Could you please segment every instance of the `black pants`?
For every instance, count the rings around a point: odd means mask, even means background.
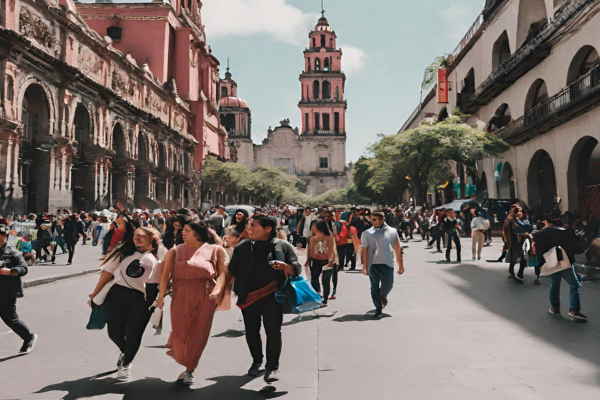
[[[449,260],[452,246],[452,241],[454,241],[456,247],[457,255],[457,260],[460,261],[461,259],[461,246],[457,231],[453,233],[448,235],[446,254],[446,259]]]
[[[246,340],[253,360],[253,364],[259,365],[263,362],[262,340],[260,335],[261,323],[261,319],[267,336],[266,353],[267,362],[266,369],[270,371],[274,371],[279,369],[279,360],[282,348],[282,341],[281,330],[283,319],[282,305],[277,302],[275,295],[271,294],[260,299],[242,310],[246,334]]]
[[[16,297],[8,299],[0,299],[0,317],[7,326],[20,337],[25,341],[29,341],[32,335],[28,328],[24,322],[20,320],[16,310],[16,303],[17,299]]]
[[[337,289],[339,265],[335,265],[332,271],[332,276],[333,290],[333,294],[335,294]]]
[[[437,250],[441,252],[441,247],[440,245],[442,241],[445,247],[445,234],[444,232],[439,230],[439,228],[433,228],[435,229],[433,233],[432,234],[432,238],[428,244],[430,246],[432,246],[435,241],[437,244]]]
[[[522,279],[524,275],[524,270],[526,267],[526,260],[523,254],[522,248],[518,242],[516,245],[510,247],[510,255],[509,274],[514,275],[515,264],[519,263],[519,270],[517,276]]]
[[[311,262],[310,268],[311,280],[311,284],[314,290],[319,293],[321,292],[320,278],[323,272],[323,267],[329,263],[329,260],[317,260],[313,259]]]
[[[356,268],[356,256],[353,243],[350,243],[342,246],[337,246],[338,255],[339,261],[339,267],[341,268],[346,267],[351,262],[351,268],[354,269]]]
[[[46,258],[47,256],[53,254],[47,249],[48,244],[45,244],[48,242],[43,243],[38,240],[37,247],[38,259]],[[44,254],[45,252],[45,256]]]
[[[109,337],[117,346],[124,355],[124,364],[128,364],[132,362],[140,347],[143,334],[151,316],[152,312],[149,308],[156,298],[158,294],[158,285],[154,284],[146,284],[146,301],[144,298],[144,294],[139,291],[114,284],[106,298],[107,314],[107,329]]]
[[[67,249],[69,254],[68,259],[68,263],[71,263],[73,258],[76,244],[76,242],[67,241],[66,243],[67,245]]]

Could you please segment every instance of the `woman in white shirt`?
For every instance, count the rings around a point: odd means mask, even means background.
[[[108,284],[113,285],[105,298],[107,317],[107,328],[110,339],[116,344],[120,351],[117,363],[117,379],[123,381],[128,380],[130,376],[131,364],[141,344],[141,340],[152,313],[150,308],[158,295],[158,285],[161,274],[153,273],[158,264],[158,254],[160,243],[160,234],[155,228],[141,227],[135,230],[132,240],[124,240],[114,251],[108,255],[103,263],[104,268],[98,283],[94,291],[90,296],[90,302]]]
[[[488,228],[486,220],[481,217],[481,212],[477,210],[474,213],[476,217],[471,220],[472,240],[472,254],[474,262],[477,254],[477,260],[481,260],[481,256],[483,245],[485,241],[485,232]]]

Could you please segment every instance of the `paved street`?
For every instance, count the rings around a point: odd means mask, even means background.
[[[4,325],[0,326],[0,399],[7,399],[194,399],[260,399],[269,398],[334,400],[341,399],[600,399],[600,307],[600,283],[586,282],[582,290],[583,311],[591,321],[584,325],[547,314],[549,279],[543,278],[541,287],[533,285],[533,271],[526,271],[526,284],[520,285],[506,278],[506,264],[479,262],[459,265],[437,264],[443,256],[423,249],[423,242],[411,243],[405,254],[406,274],[397,278],[383,320],[373,320],[367,278],[356,272],[341,272],[337,299],[316,315],[307,315],[300,320],[287,315],[283,330],[284,346],[281,362],[281,381],[273,385],[244,376],[250,362],[239,310],[217,313],[209,343],[195,375],[197,383],[191,388],[175,385],[174,381],[184,369],[166,356],[164,348],[170,324],[167,319],[162,336],[154,336],[154,329],[148,329],[132,370],[134,380],[128,383],[116,383],[114,367],[118,353],[105,331],[88,331],[84,328],[90,311],[85,304],[97,278],[94,274],[26,289],[26,298],[19,301],[20,315],[40,337],[37,348],[28,356],[15,356],[21,342]],[[93,249],[75,255],[79,271],[96,265]],[[496,239],[495,245],[484,249],[484,259],[497,258],[500,248]],[[567,288],[564,284],[562,298],[567,300]]]

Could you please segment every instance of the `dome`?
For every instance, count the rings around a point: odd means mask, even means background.
[[[246,101],[237,97],[225,97],[220,100],[220,107],[225,107],[242,108],[249,109],[248,105]]]

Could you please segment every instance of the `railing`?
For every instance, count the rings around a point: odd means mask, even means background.
[[[498,132],[502,138],[508,138],[516,132],[535,125],[576,102],[593,93],[597,92],[600,88],[600,64],[596,64],[590,71],[556,94],[529,111],[522,117],[516,120],[506,127]]]
[[[482,26],[484,22],[484,18],[482,14],[480,14],[462,39],[458,45],[451,54],[455,57],[465,48],[466,48],[471,41]]]
[[[544,22],[541,26],[529,35],[521,47],[506,60],[494,71],[487,78],[476,90],[474,94],[471,98],[476,99],[501,76],[507,74],[520,64],[536,50],[568,20],[586,6],[597,0],[572,0],[556,12],[554,20]]]

